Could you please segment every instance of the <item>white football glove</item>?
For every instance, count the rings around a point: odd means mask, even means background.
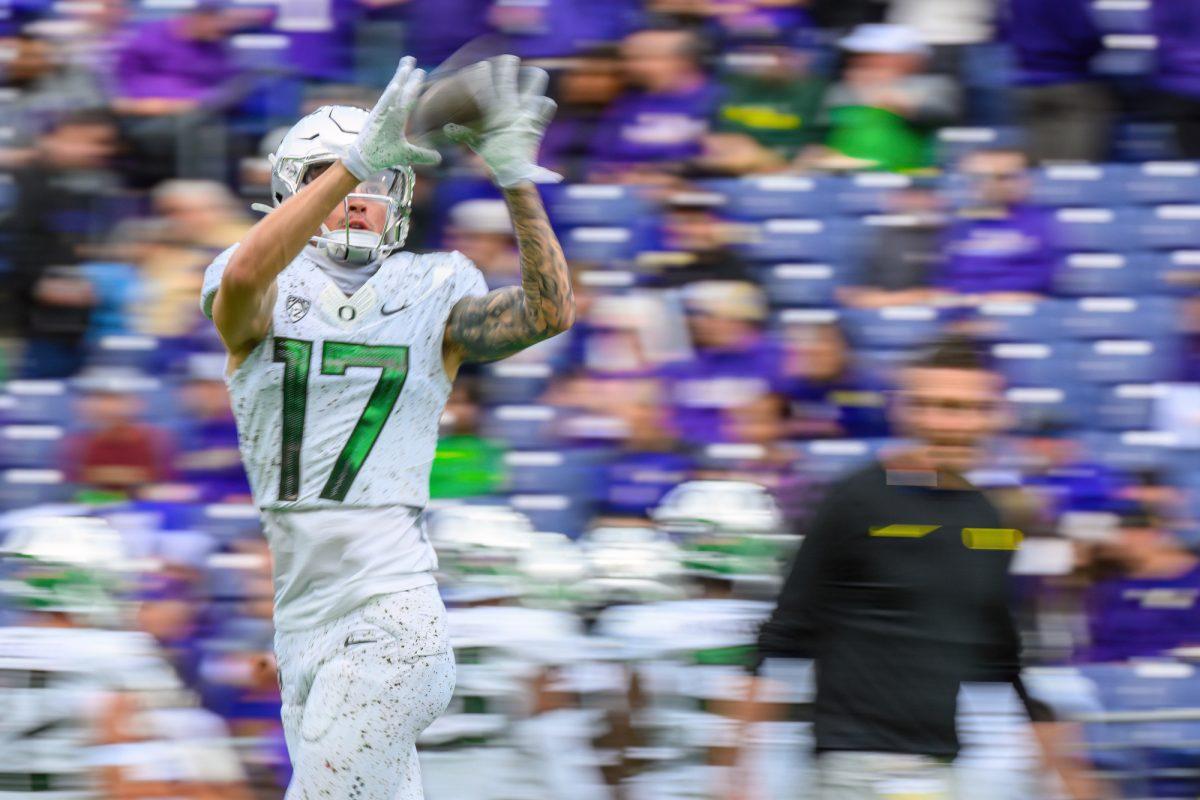
[[[419,95],[425,75],[424,70],[415,68],[416,60],[407,55],[400,62],[396,72],[372,110],[353,144],[347,147],[335,149],[346,168],[362,181],[383,169],[408,165],[437,165],[442,157],[436,150],[418,146],[407,141],[405,131],[408,117]]]
[[[537,152],[546,128],[558,107],[554,101],[543,94],[548,81],[546,72],[538,68],[520,66],[517,56],[505,55],[483,62],[477,67],[480,71],[475,98],[483,114],[481,130],[477,132],[453,122],[442,127],[448,139],[467,146],[479,155],[501,188],[511,188],[525,181],[536,183],[557,183],[563,179],[561,175],[536,164]]]

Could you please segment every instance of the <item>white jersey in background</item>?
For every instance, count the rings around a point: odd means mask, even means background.
[[[105,702],[113,692],[139,693],[151,705],[178,705],[184,700],[182,684],[169,664],[163,659],[153,639],[143,633],[79,628],[29,627],[0,627],[0,798],[46,797],[55,800],[79,800],[96,797],[91,773],[97,723]]]
[[[238,430],[241,453],[273,556],[277,629],[307,628],[345,613],[374,596],[431,584],[436,557],[425,533],[420,512],[428,500],[429,475],[436,448],[439,419],[452,387],[441,358],[443,333],[450,310],[460,298],[487,294],[482,273],[461,253],[414,254],[401,251],[386,258],[373,276],[348,298],[306,249],[278,275],[276,300],[269,334],[227,379]],[[211,317],[213,300],[235,246],[222,253],[206,271],[202,296],[203,311]]]

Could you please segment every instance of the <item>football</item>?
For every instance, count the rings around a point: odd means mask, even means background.
[[[483,116],[476,99],[481,91],[487,91],[487,65],[483,62],[478,62],[450,71],[439,69],[427,79],[409,119],[407,133],[410,138],[414,139],[440,133],[444,124],[453,123],[477,129]]]

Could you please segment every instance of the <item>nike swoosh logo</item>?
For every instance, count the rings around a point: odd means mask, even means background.
[[[346,638],[343,647],[349,647],[362,644],[374,643],[379,641],[383,638],[377,631],[371,630],[359,630],[350,633]]]
[[[406,303],[398,308],[388,310],[381,305],[380,312],[381,316],[389,316],[404,310],[409,307],[423,301],[428,297],[433,295],[446,281],[450,276],[453,270],[439,267],[435,269],[433,285],[423,294],[419,297]]]

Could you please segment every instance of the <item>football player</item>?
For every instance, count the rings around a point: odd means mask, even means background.
[[[406,140],[405,126],[425,76],[407,56],[372,111],[340,106],[321,107],[291,128],[271,160],[274,207],[238,244],[221,254],[206,271],[202,301],[228,351],[227,377],[244,461],[274,561],[276,648],[282,691],[282,720],[295,772],[287,796],[404,800],[423,796],[415,745],[418,734],[446,709],[455,679],[443,607],[432,574],[437,562],[422,519],[440,416],[460,364],[504,358],[569,328],[575,314],[567,266],[534,184],[561,178],[535,164],[537,149],[556,104],[544,95],[547,75],[503,55],[472,68],[472,92],[482,118],[473,128],[447,124],[446,135],[476,152],[503,192],[519,244],[522,284],[488,292],[479,269],[459,252],[416,254],[402,250],[408,227],[416,165],[436,164],[440,155]]]
[[[152,711],[168,712],[195,703],[153,638],[144,632],[127,629],[127,608],[118,600],[130,564],[119,535],[102,520],[81,516],[58,516],[50,509],[34,509],[6,515],[0,522],[0,602],[10,614],[0,631],[0,798],[48,797],[57,800],[89,800],[137,779],[135,762],[150,752],[175,755],[190,743],[183,737],[168,745],[151,729]],[[242,798],[235,779],[225,797]],[[234,756],[226,747],[222,756]]]

